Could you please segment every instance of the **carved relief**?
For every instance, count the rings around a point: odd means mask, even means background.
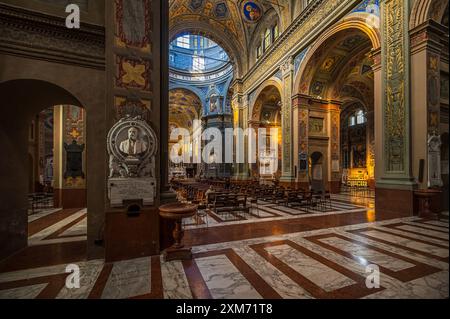
[[[440,83],[440,72],[439,68],[440,64],[440,58],[437,54],[429,53],[428,60],[428,70],[427,89],[428,111],[428,133],[433,134],[439,132],[440,128]]]
[[[152,128],[140,117],[124,117],[111,128],[107,138],[107,142],[109,158],[109,177],[108,184],[109,196],[112,206],[121,206],[124,200],[143,200],[144,205],[152,205],[156,194],[156,155],[158,147],[158,142],[156,134]]]

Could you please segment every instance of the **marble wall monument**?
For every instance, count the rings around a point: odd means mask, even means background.
[[[428,187],[443,187],[443,182],[441,176],[441,156],[440,151],[442,143],[439,135],[431,135],[430,133],[428,141]]]
[[[155,158],[158,147],[158,143],[156,134],[149,124],[140,117],[130,117],[128,116],[123,118],[113,126],[108,135],[107,141],[109,157],[109,167],[108,194],[112,207],[122,207],[124,201],[131,200],[143,201],[143,205],[153,205],[156,194]]]

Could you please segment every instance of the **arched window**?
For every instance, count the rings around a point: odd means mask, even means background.
[[[366,115],[363,110],[362,111],[361,109],[350,115],[349,118],[348,122],[348,126],[352,126],[359,125],[363,124],[367,122]]]
[[[272,27],[272,31],[273,43],[279,36],[279,29],[278,24],[276,24]]]
[[[263,52],[262,45],[259,45],[257,48],[257,59],[259,59],[261,57]]]
[[[366,117],[363,111],[364,110],[359,110],[356,114],[356,121],[358,125],[361,124],[367,123],[366,122]]]
[[[271,29],[269,28],[267,29],[266,30],[264,34],[264,50],[266,51],[271,44]]]

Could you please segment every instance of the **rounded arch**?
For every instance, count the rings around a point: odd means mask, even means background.
[[[411,12],[410,21],[410,29],[413,29],[418,26],[430,19],[432,19],[440,23],[442,20],[449,2],[446,0],[416,0],[414,4]]]
[[[9,243],[0,250],[0,259],[14,252],[27,246],[28,233],[27,210],[27,196],[29,189],[31,171],[28,145],[29,137],[29,126],[33,118],[42,111],[56,105],[71,105],[83,107],[79,99],[66,89],[51,82],[34,79],[15,79],[0,82],[0,93],[2,97],[0,104],[3,113],[0,119],[0,146],[4,154],[8,154],[8,159],[5,164],[0,166],[0,172],[4,185],[8,185],[8,188],[4,188],[0,195],[0,200],[3,205],[0,215],[0,223],[6,227],[0,232],[0,237],[9,239]],[[93,178],[91,186],[93,190],[92,195],[101,198],[101,204],[104,204],[104,164],[102,155],[105,149],[92,144],[92,139],[88,144],[96,161],[90,161],[94,165],[87,164],[88,168],[96,172],[97,178]],[[99,214],[100,209],[103,213],[103,207],[99,208],[94,199],[89,205],[90,214]],[[3,213],[3,209],[9,213]]]
[[[202,101],[200,97],[190,88],[172,88],[169,92],[169,122],[173,124],[176,123],[178,128],[185,128],[190,130],[193,129],[193,125],[195,120],[199,120],[202,116],[204,111],[204,106]]]
[[[196,95],[199,99],[201,101],[203,101],[206,97],[203,92],[199,89],[193,86],[188,85],[181,83],[171,82],[169,85],[169,94],[170,92],[170,91],[178,89],[183,89],[191,92]]]
[[[294,94],[302,93],[301,88],[302,79],[304,78],[306,69],[308,65],[314,56],[323,45],[339,32],[346,30],[358,30],[364,33],[370,40],[373,50],[377,49],[381,47],[381,39],[380,30],[374,25],[368,24],[368,20],[369,22],[372,16],[368,13],[356,13],[346,18],[323,33],[315,42],[308,51],[308,52],[304,59],[295,79],[294,86]]]
[[[263,91],[271,87],[275,87],[277,89],[280,96],[281,98],[283,95],[283,91],[282,84],[281,80],[275,77],[272,77],[261,84],[255,92],[251,94],[252,96],[251,100],[249,102],[250,106],[250,110],[249,114],[251,115],[251,119],[254,120],[255,118],[255,113],[261,111],[261,109],[257,110],[255,107],[258,100],[258,99]]]
[[[67,90],[53,83],[46,81],[31,79],[17,79],[0,83],[0,94],[3,98],[2,104],[3,103],[10,106],[14,105],[14,113],[23,112],[22,114],[27,121],[31,121],[31,117],[43,110],[52,106],[66,104],[81,107],[85,107],[80,101],[80,100]],[[22,93],[26,91],[26,95]]]
[[[207,22],[199,20],[201,21],[181,21],[172,23],[169,32],[169,42],[173,41],[176,37],[182,33],[188,33],[199,34],[212,40],[224,49],[228,55],[232,64],[234,65],[234,72],[236,77],[240,77],[246,69],[245,61],[242,57],[242,52],[246,52],[233,37],[231,37],[221,30],[213,27]]]

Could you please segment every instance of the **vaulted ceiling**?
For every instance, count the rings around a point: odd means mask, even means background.
[[[369,38],[362,31],[356,30],[345,30],[336,34],[326,41],[314,54],[308,62],[305,68],[300,86],[300,90],[304,93],[323,98],[329,98],[338,99],[351,94],[344,91],[350,89],[350,87],[356,88],[353,93],[367,93],[373,85],[371,62],[367,57],[371,48],[371,44]],[[359,92],[364,87],[364,92]]]
[[[262,0],[258,1],[238,0],[170,0],[170,35],[172,39],[179,34],[183,32],[194,32],[202,34],[210,38],[227,50],[231,58],[234,62],[238,63],[237,68],[245,69],[247,62],[245,58],[249,51],[249,45],[259,22],[263,20],[264,15],[268,10],[273,9],[282,17],[289,11],[289,4],[290,0]]]
[[[191,91],[184,89],[174,89],[169,92],[169,122],[175,126],[179,128],[183,128],[191,130],[193,126],[193,121],[201,116],[202,108],[202,104],[199,97]]]

